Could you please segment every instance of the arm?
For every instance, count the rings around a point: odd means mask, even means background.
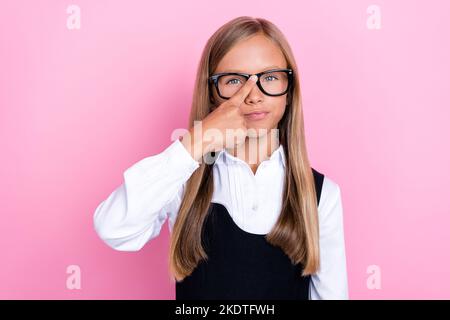
[[[97,207],[93,217],[95,230],[101,239],[112,248],[121,251],[138,251],[150,240],[159,235],[162,226],[169,215],[169,228],[171,232],[184,192],[186,182],[199,166],[199,162],[195,160],[181,142],[177,139],[162,152],[158,154],[142,159],[123,172],[124,182],[117,188],[103,201]]]
[[[311,276],[310,295],[310,300],[318,300],[323,299],[330,300],[337,299],[341,300],[348,299],[348,291],[345,248],[343,218],[343,212],[340,188],[335,182],[325,176],[322,189],[321,200],[319,204],[320,250],[320,268],[318,272]]]

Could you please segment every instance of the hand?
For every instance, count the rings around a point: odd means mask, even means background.
[[[187,134],[182,138],[182,143],[191,154],[194,159],[198,161],[205,154],[209,152],[222,150],[224,148],[232,148],[245,142],[247,134],[247,125],[245,117],[240,107],[256,83],[256,76],[249,79],[234,95],[217,107],[202,120],[202,134],[201,141],[194,141],[194,135],[195,127],[191,128]],[[186,135],[189,135],[189,139],[185,139]]]
[[[253,79],[252,76],[232,97],[221,104],[203,119],[202,125],[204,134],[206,133],[203,138],[205,143],[208,145],[207,152],[222,150],[224,148],[232,148],[245,142],[247,134],[247,122],[241,108],[242,104],[256,83],[256,75]]]

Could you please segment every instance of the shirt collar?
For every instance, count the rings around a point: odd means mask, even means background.
[[[225,164],[232,163],[245,163],[244,161],[234,156],[225,149],[222,149],[217,156],[215,163]],[[273,152],[267,161],[272,162],[276,161],[277,162],[281,164],[285,167],[285,156],[284,149],[282,144],[280,144],[278,148]]]

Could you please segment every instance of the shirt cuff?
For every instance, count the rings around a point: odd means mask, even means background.
[[[167,162],[169,168],[176,171],[181,172],[185,172],[191,174],[200,166],[200,163],[194,159],[179,139],[176,139],[164,152]]]

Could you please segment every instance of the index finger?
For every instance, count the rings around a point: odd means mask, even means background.
[[[252,75],[245,83],[229,100],[231,102],[235,105],[239,107],[243,102],[244,100],[248,95],[255,84],[257,79],[257,75]]]

